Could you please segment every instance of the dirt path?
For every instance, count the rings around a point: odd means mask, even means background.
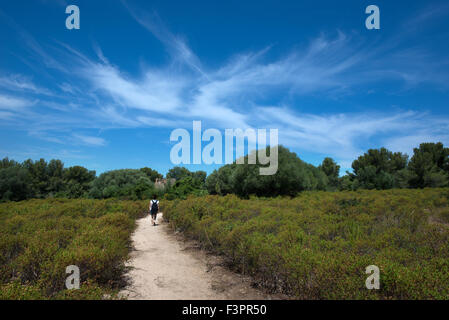
[[[205,253],[197,248],[193,242],[184,242],[171,232],[163,221],[162,214],[158,214],[158,226],[152,226],[150,216],[138,220],[138,227],[132,237],[135,250],[131,254],[131,259],[128,264],[132,268],[128,274],[130,285],[120,293],[129,299],[150,299],[155,300],[173,299],[178,300],[195,299],[236,299],[240,300],[249,299],[275,299],[276,297],[268,295],[251,287],[251,279],[231,272],[220,265],[220,258]]]

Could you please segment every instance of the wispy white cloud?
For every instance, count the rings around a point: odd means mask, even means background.
[[[72,135],[78,143],[90,146],[103,146],[107,143],[106,142],[103,138],[99,137],[89,136],[77,134],[74,134]]]
[[[433,142],[439,141],[449,144],[449,137],[446,133],[449,128],[449,119],[442,119],[426,114],[409,111],[396,113],[352,113],[321,115],[302,113],[296,113],[286,108],[260,107],[258,113],[260,118],[269,127],[279,128],[280,143],[308,152],[318,153],[335,157],[342,163],[348,164],[355,158],[366,151],[369,141],[375,137],[377,142],[392,150],[404,152],[411,155],[413,148],[426,141]]]
[[[0,92],[0,109],[5,110],[16,112],[21,110],[26,107],[32,106],[35,103],[26,99],[14,97],[6,95],[2,95]]]
[[[0,76],[0,87],[4,87],[2,88],[13,91],[24,91],[42,95],[52,95],[51,91],[45,88],[38,87],[28,78],[22,75],[16,74],[6,76]]]
[[[191,126],[191,122],[182,120],[180,119],[176,119],[174,120],[161,118],[157,116],[149,117],[148,117],[141,116],[136,119],[139,121],[144,125],[148,127],[163,127],[167,128],[186,127]]]
[[[62,92],[72,94],[77,94],[81,93],[77,88],[70,84],[66,82],[59,84],[58,86]]]
[[[164,44],[174,59],[185,64],[202,75],[207,77],[207,76],[202,69],[200,60],[189,47],[186,42],[182,38],[171,33],[164,24],[156,12],[150,13],[127,3],[128,2],[122,0],[123,5],[124,5],[135,20],[146,29],[151,32],[154,36]]]
[[[97,63],[88,63],[90,64],[81,70],[81,76],[92,83],[93,87],[110,95],[116,104],[128,107],[149,111],[161,113],[172,113],[182,108],[181,91],[185,85],[182,79],[176,78],[163,73],[147,71],[143,79],[135,80],[128,78],[115,67],[108,65]]]
[[[432,4],[421,10],[411,18],[407,20],[404,24],[404,26],[408,31],[417,29],[422,28],[424,24],[430,21],[434,21],[445,16],[449,14],[449,4],[438,4],[432,3]]]

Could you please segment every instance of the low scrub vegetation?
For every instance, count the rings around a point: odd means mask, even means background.
[[[175,200],[165,204],[164,215],[174,229],[183,231],[186,236],[199,240],[204,247],[224,256],[232,268],[256,278],[258,284],[273,291],[282,292],[300,299],[449,299],[449,188],[441,189],[369,191],[368,190],[336,192],[306,191],[296,198],[259,198],[241,199],[233,195],[221,196],[190,197],[186,200]],[[364,284],[368,276],[365,272],[368,265],[377,265],[380,270],[380,290],[368,290]]]
[[[102,299],[107,295],[112,297],[123,283],[124,263],[128,256],[130,245],[130,235],[135,227],[135,221],[145,209],[144,202],[121,201],[117,200],[57,199],[31,200],[14,203],[12,202],[0,204],[0,299]],[[66,268],[69,264],[79,266],[81,285],[79,290],[65,290]]]
[[[305,191],[297,197],[257,198],[241,199],[234,195],[189,197],[185,200],[162,201],[164,215],[174,229],[183,231],[186,236],[197,240],[206,248],[224,256],[230,267],[237,271],[253,276],[257,284],[273,292],[281,292],[299,299],[449,299],[449,188],[417,190],[397,189],[380,191],[368,190],[335,192]],[[76,199],[48,199],[0,203],[0,299],[101,299],[114,296],[123,285],[124,263],[128,257],[130,246],[130,236],[135,227],[135,221],[147,208],[148,202],[142,201]],[[81,273],[81,290],[65,290],[66,267],[70,265],[78,265]],[[369,290],[365,288],[366,268],[371,264],[380,268],[380,290]]]

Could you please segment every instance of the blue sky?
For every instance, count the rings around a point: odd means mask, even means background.
[[[101,173],[110,169],[151,167],[163,173],[173,166],[170,161],[170,133],[176,128],[192,129],[192,120],[202,120],[203,129],[212,128],[279,128],[279,142],[294,151],[304,160],[316,165],[326,156],[332,156],[346,171],[354,159],[368,149],[383,147],[408,153],[421,142],[442,142],[449,145],[449,3],[445,1],[176,1],[113,1],[16,0],[1,2],[0,7],[0,155],[18,160],[59,158],[68,166],[79,164]],[[380,8],[381,30],[365,29],[365,7],[373,3]],[[81,30],[67,30],[65,9],[68,4],[78,4],[81,14]],[[189,169],[210,171],[218,166],[190,165]]]

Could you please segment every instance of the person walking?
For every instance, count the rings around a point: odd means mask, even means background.
[[[149,208],[153,225],[154,226],[156,226],[157,214],[159,210],[159,200],[157,200],[157,195],[154,195],[153,198],[154,199],[150,201],[150,205]]]

